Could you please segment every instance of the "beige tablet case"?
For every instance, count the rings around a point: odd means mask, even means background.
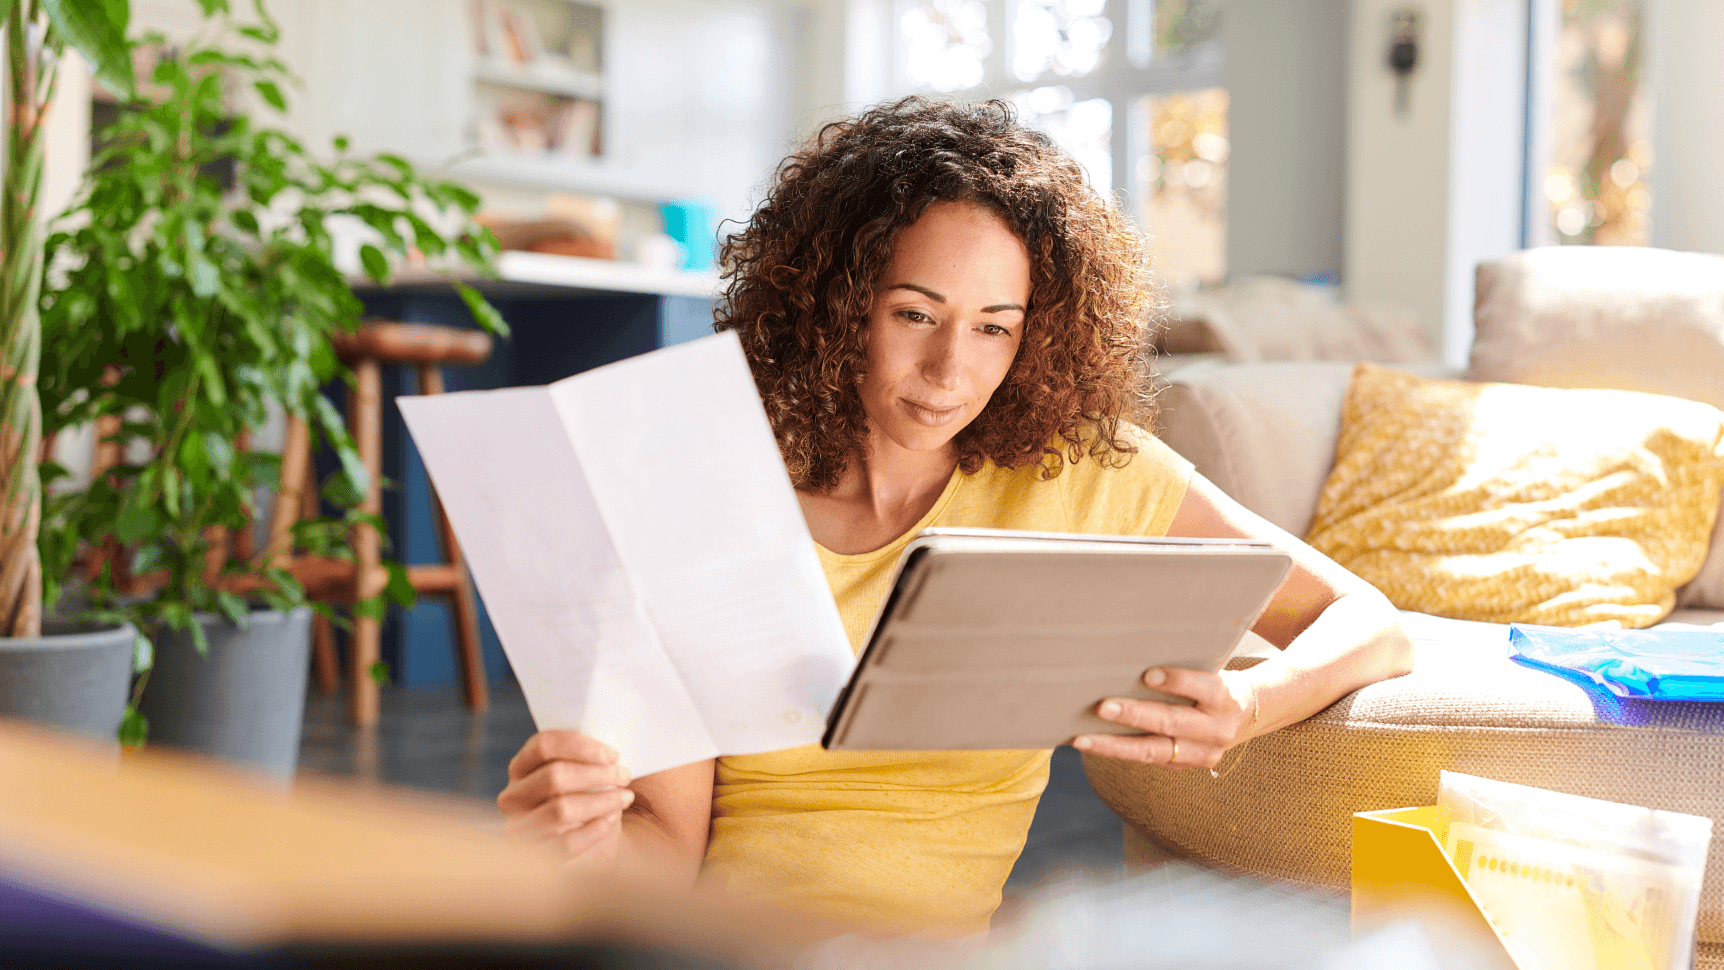
[[[1094,716],[1098,701],[1111,696],[1190,702],[1151,691],[1140,678],[1153,665],[1218,670],[1256,620],[1290,568],[1290,556],[1266,543],[1217,540],[1159,540],[932,529],[911,543],[855,671],[828,719],[824,746],[836,749],[977,749],[1053,747],[1081,733],[1134,733]]]

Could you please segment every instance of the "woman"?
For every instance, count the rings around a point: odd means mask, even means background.
[[[936,525],[1095,533],[1264,538],[1294,553],[1293,571],[1253,629],[1283,651],[1248,672],[1147,671],[1149,686],[1196,701],[1192,707],[1120,698],[1098,698],[1097,715],[1145,733],[1078,737],[1073,745],[1089,753],[1174,768],[1209,768],[1248,738],[1304,719],[1356,688],[1410,670],[1411,647],[1384,597],[1308,547],[1230,500],[1129,419],[1144,412],[1138,352],[1152,291],[1141,241],[1114,208],[1089,189],[1078,166],[999,103],[954,106],[911,99],[827,127],[815,143],[782,165],[767,201],[723,250],[730,286],[716,326],[738,331],[854,648],[883,597],[898,553],[919,530]],[[650,860],[854,925],[892,931],[968,932],[985,928],[1025,836],[1048,771],[1049,751],[825,752],[816,746],[694,764],[632,780],[611,751],[574,731],[535,734],[514,759],[499,803],[512,829],[559,841],[570,855],[599,865]]]

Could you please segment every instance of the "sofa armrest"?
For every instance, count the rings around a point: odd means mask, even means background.
[[[1347,362],[1266,362],[1235,364],[1196,364],[1180,369],[1159,397],[1159,437],[1225,493],[1282,528],[1302,538],[1311,523],[1320,491],[1333,461],[1343,401],[1354,365]]]

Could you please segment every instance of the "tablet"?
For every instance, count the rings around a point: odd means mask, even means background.
[[[929,529],[911,541],[900,561],[890,593],[873,623],[854,671],[828,717],[823,746],[830,749],[998,749],[1054,747],[1085,733],[1139,733],[1096,717],[1095,706],[1105,697],[1131,697],[1190,704],[1144,686],[1141,675],[1150,667],[1175,666],[1212,671],[1220,668],[1262,612],[1292,566],[1289,554],[1262,541],[1075,535],[984,530]]]

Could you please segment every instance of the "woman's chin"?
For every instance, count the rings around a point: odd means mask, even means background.
[[[953,426],[932,428],[914,424],[890,428],[877,437],[884,439],[901,451],[919,454],[940,453],[948,451],[957,434],[966,425],[956,422]]]

